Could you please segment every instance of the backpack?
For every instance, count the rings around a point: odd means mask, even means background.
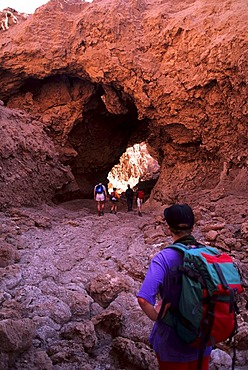
[[[111,192],[110,196],[110,200],[113,201],[117,201],[117,198],[114,190],[113,192]]]
[[[95,190],[97,194],[102,194],[104,192],[103,185],[100,185],[100,184],[96,186],[96,190]]]
[[[237,331],[237,325],[236,314],[238,313],[237,302],[237,297],[243,290],[240,273],[234,264],[232,258],[228,254],[220,252],[215,248],[202,245],[194,246],[188,246],[178,243],[168,246],[183,253],[183,264],[177,268],[182,274],[182,287],[178,307],[170,307],[166,312],[165,316],[161,319],[166,303],[164,300],[158,316],[158,320],[162,319],[167,325],[174,327],[179,337],[185,342],[199,348],[198,368],[200,369],[204,350],[207,345],[213,345],[231,338]]]
[[[144,191],[142,190],[138,190],[137,197],[141,199],[144,199]]]

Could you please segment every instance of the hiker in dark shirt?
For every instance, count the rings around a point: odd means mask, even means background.
[[[156,255],[152,260],[141,288],[137,295],[139,304],[144,312],[151,320],[155,322],[150,336],[149,341],[156,354],[158,361],[160,370],[198,370],[198,357],[200,352],[199,348],[191,346],[180,339],[174,327],[168,325],[162,320],[157,320],[160,309],[162,304],[162,300],[155,301],[159,292],[161,296],[166,297],[167,302],[162,315],[164,318],[166,311],[171,307],[177,307],[178,305],[182,285],[181,272],[175,269],[176,266],[182,265],[182,253],[170,248],[165,248]],[[192,209],[186,204],[177,204],[165,209],[164,214],[164,218],[166,222],[174,243],[176,242],[188,245],[196,245],[196,240],[191,234],[194,223],[194,215]],[[211,350],[211,347],[206,347],[203,356],[204,356],[201,365],[201,370],[208,370]],[[172,271],[174,271],[173,280],[179,282],[176,284],[172,284]]]
[[[128,210],[129,211],[127,212],[132,211],[133,205],[134,192],[131,188],[129,184],[128,183],[128,187],[125,193],[127,204]]]

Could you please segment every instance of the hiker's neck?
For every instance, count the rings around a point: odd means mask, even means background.
[[[190,237],[192,238],[193,236],[192,237],[191,233],[187,233],[178,235],[178,234],[171,233],[173,240],[173,242],[179,241],[179,240]]]

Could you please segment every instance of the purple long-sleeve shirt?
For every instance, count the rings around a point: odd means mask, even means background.
[[[166,297],[166,302],[176,306],[178,305],[181,288],[180,279],[180,272],[177,271],[177,266],[182,264],[182,253],[179,252],[170,248],[166,248],[158,253],[152,260],[143,283],[137,295],[137,297],[143,298],[151,304],[155,305],[157,295],[159,292],[161,297]],[[176,333],[174,328],[167,325],[161,320],[155,322],[149,338],[149,342],[154,350],[159,356],[161,361],[178,362],[188,362],[197,360],[199,352],[197,348],[195,348],[181,340]],[[211,351],[211,347],[207,347],[203,355],[209,355]]]

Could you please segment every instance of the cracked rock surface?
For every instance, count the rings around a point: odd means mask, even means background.
[[[1,268],[0,299],[1,304],[0,311],[1,320],[0,329],[1,343],[0,366],[1,370],[12,369],[66,369],[70,370],[95,369],[121,369],[125,370],[144,369],[156,369],[156,358],[146,342],[152,323],[142,312],[137,303],[136,294],[144,277],[151,258],[165,245],[170,243],[171,238],[162,231],[162,208],[152,206],[146,201],[143,210],[143,216],[139,217],[136,210],[127,213],[125,201],[120,200],[117,215],[110,214],[110,203],[106,203],[104,216],[98,217],[94,200],[76,200],[55,206],[43,204],[40,208],[12,208],[0,215],[1,239],[4,243],[0,259],[5,261]],[[247,257],[246,234],[240,235],[237,230],[245,230],[246,220],[242,217],[233,224],[229,223],[230,209],[225,208],[221,209],[219,202],[214,202],[210,205],[201,201],[202,206],[194,206],[196,217],[195,235],[200,240],[209,239],[209,231],[216,231],[218,235],[211,242],[232,254],[243,273],[244,281],[247,285]],[[247,366],[247,316],[243,308],[239,317],[240,330],[235,338],[238,351],[238,367]],[[223,344],[214,353],[213,361],[217,362],[224,358],[229,362],[230,352],[228,346]],[[239,209],[241,213],[247,212],[246,206],[240,201]],[[221,204],[230,204],[233,199],[221,199]],[[241,307],[244,307],[246,293],[242,297]],[[7,265],[6,254],[9,258]],[[228,241],[226,245],[224,235]],[[239,200],[235,199],[237,205]]]

